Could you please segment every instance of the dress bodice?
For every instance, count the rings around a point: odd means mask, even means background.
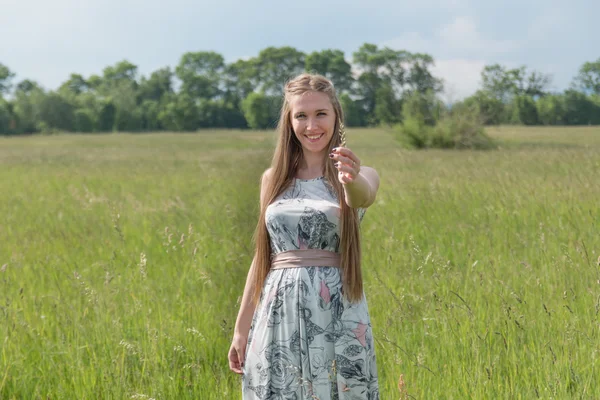
[[[290,186],[269,205],[266,210],[265,219],[273,254],[291,250],[316,249],[326,250],[339,253],[340,237],[340,210],[339,201],[334,188],[329,183],[325,177],[311,179],[295,179]],[[361,222],[366,210],[367,209],[359,208],[357,213]]]

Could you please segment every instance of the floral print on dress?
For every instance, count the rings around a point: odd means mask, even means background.
[[[242,388],[243,400],[379,400],[378,378],[372,328],[366,298],[357,303],[349,303],[343,296],[341,271],[334,267],[310,266],[312,267],[277,269],[269,272],[252,321],[246,353]],[[267,208],[266,223],[274,253],[302,249],[319,249],[339,252],[340,239],[339,232],[340,208],[335,194],[325,178],[309,180],[297,180]],[[359,209],[358,213],[361,222],[366,210]]]

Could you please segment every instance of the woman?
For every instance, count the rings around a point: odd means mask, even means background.
[[[373,168],[361,166],[360,160],[348,147],[343,147],[343,113],[332,83],[320,75],[302,74],[286,84],[283,104],[278,127],[278,141],[270,168],[262,175],[260,194],[260,217],[255,233],[256,252],[249,271],[229,355],[230,370],[243,375],[243,396],[244,400],[257,399],[331,400],[338,399],[379,399],[378,379],[371,324],[362,284],[359,226],[366,209],[374,202],[379,185],[379,176]]]

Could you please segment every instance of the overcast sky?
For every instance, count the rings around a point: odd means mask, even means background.
[[[292,46],[305,52],[333,48],[343,50],[350,62],[353,52],[366,42],[398,49],[431,54],[436,62],[434,73],[445,80],[448,98],[457,99],[473,93],[479,86],[481,70],[485,64],[500,63],[510,67],[524,65],[552,75],[553,90],[562,90],[568,86],[582,63],[600,58],[600,30],[597,23],[600,12],[600,0],[361,0],[247,1],[219,0],[215,1],[191,0],[1,0],[0,5],[0,61],[18,74],[14,82],[25,78],[35,80],[48,89],[55,89],[74,72],[84,75],[101,74],[103,68],[124,59],[138,65],[140,73],[147,75],[154,70],[166,66],[175,67],[184,52],[210,50],[220,52],[228,62],[257,55],[261,49],[271,46]]]

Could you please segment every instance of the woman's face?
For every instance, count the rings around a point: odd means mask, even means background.
[[[319,153],[327,151],[329,143],[334,133],[335,121],[335,111],[327,94],[320,92],[307,92],[301,95],[295,95],[290,99],[291,121],[295,135],[302,145],[304,151]]]

